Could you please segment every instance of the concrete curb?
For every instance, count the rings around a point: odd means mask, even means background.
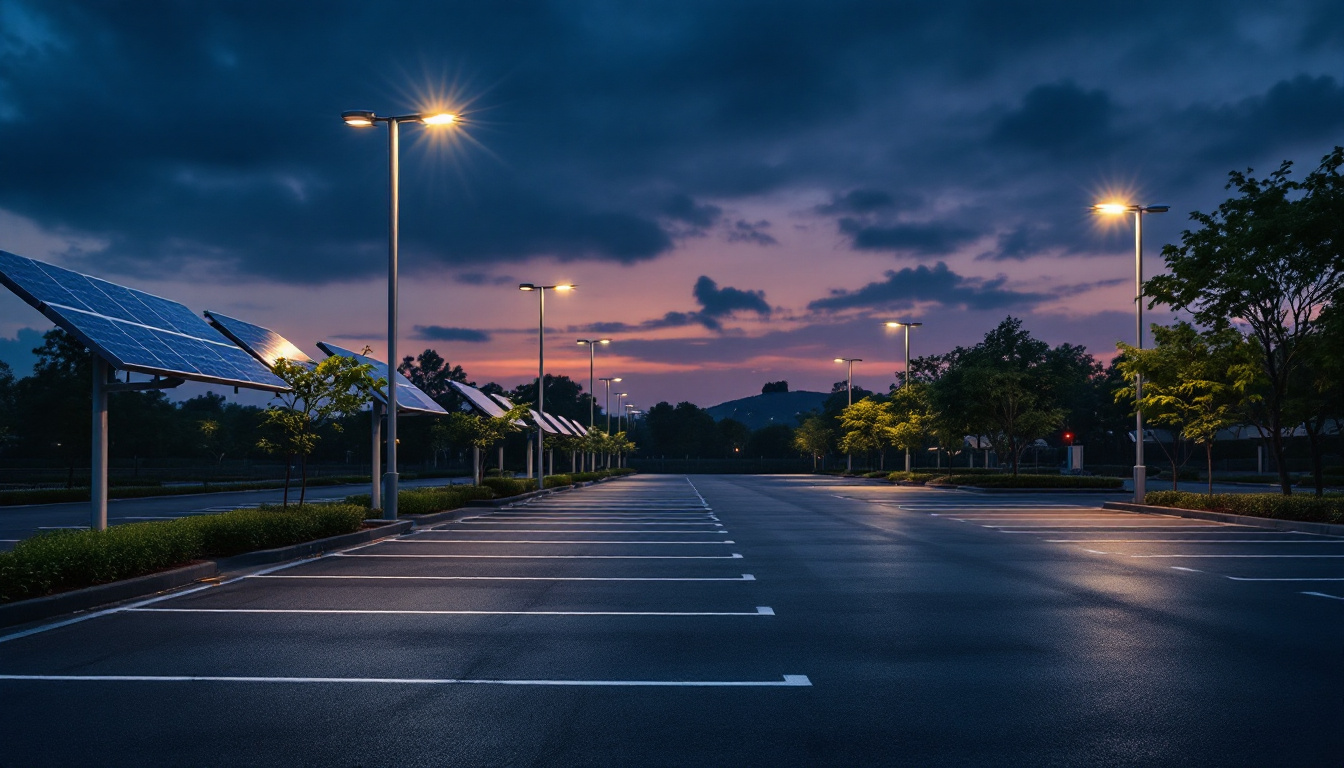
[[[926,484],[925,487],[932,489],[959,490],[973,493],[988,494],[1118,494],[1129,494],[1123,488],[1119,489],[1081,488],[980,488],[968,485]]]
[[[1230,523],[1282,531],[1289,531],[1336,536],[1344,536],[1344,524],[1334,524],[1265,518],[1207,511],[1148,505],[1142,505],[1124,502],[1105,502],[1102,508],[1141,513],[1183,517]]]
[[[376,521],[367,521],[379,527],[279,548],[248,553],[214,561],[206,561],[161,572],[42,597],[0,605],[0,627],[13,626],[65,614],[84,611],[110,604],[157,594],[221,574],[243,570],[262,565],[297,559],[400,534],[412,528],[412,521]]]
[[[0,627],[14,626],[63,614],[81,611],[107,604],[155,594],[215,576],[219,570],[216,561],[206,561],[170,570],[67,592],[0,605]]]

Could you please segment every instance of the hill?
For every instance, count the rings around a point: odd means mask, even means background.
[[[805,391],[791,391],[762,394],[730,401],[706,408],[707,412],[717,420],[732,418],[745,424],[752,429],[757,429],[773,424],[783,424],[795,428],[798,423],[797,416],[813,410],[820,411],[825,400],[829,397],[828,393]]]

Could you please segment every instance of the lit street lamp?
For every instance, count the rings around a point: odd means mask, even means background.
[[[380,122],[387,123],[389,129],[390,180],[388,311],[388,344],[387,361],[389,369],[387,392],[387,465],[383,480],[383,507],[385,519],[393,520],[397,518],[398,483],[397,462],[397,397],[395,377],[397,362],[398,272],[399,193],[399,125],[404,122],[417,123],[433,126],[445,126],[453,124],[457,119],[454,114],[442,113],[427,115],[413,114],[380,118],[367,109],[342,112],[342,118],[347,125],[354,127],[371,127]]]
[[[537,285],[529,283],[523,283],[518,286],[521,291],[535,291],[539,297],[539,372],[537,382],[538,390],[537,409],[539,414],[544,414],[544,298],[546,290],[554,290],[560,292],[566,292],[572,290],[577,286],[569,284],[547,285]],[[544,488],[544,460],[545,456],[544,443],[544,434],[542,430],[540,420],[544,416],[539,416],[537,431],[537,490]]]
[[[911,378],[910,369],[910,328],[922,326],[923,322],[886,322],[886,328],[904,328],[904,374],[901,387],[903,387],[910,383]],[[908,446],[905,453],[905,472],[911,471],[911,455]]]
[[[1142,251],[1142,214],[1164,213],[1169,211],[1170,205],[1145,206],[1115,203],[1095,204],[1091,211],[1100,214],[1117,215],[1133,213],[1135,222],[1135,296],[1137,349],[1143,349],[1142,294],[1143,290]],[[1136,434],[1135,465],[1133,470],[1134,504],[1144,504],[1146,493],[1146,468],[1144,460],[1144,434],[1142,409],[1140,403],[1142,396],[1142,375],[1136,372],[1135,383]]]
[[[854,362],[862,362],[862,359],[856,358],[835,358],[833,362],[840,363],[848,363],[847,384],[847,395],[848,405],[852,405],[852,374]],[[852,472],[852,454],[847,454],[847,472]]]
[[[597,379],[603,381],[606,386],[605,391],[605,402],[604,409],[607,421],[606,428],[607,433],[611,434],[611,416],[610,407],[611,385],[614,382],[622,382],[622,377],[606,377]]]
[[[576,341],[580,345],[587,345],[590,350],[590,379],[589,384],[590,406],[590,420],[588,425],[590,430],[594,427],[595,413],[594,372],[595,349],[598,344],[607,345],[611,343],[611,339],[598,339],[594,340],[586,339],[580,339]],[[590,470],[595,470],[595,465],[591,464],[595,459],[595,454],[590,452]]]

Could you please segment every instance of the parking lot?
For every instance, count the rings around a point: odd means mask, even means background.
[[[143,765],[1082,765],[1332,765],[1342,749],[1344,605],[1306,592],[1338,595],[1339,560],[1314,555],[1343,554],[1336,540],[1100,510],[1098,497],[982,496],[811,476],[639,476],[545,497],[391,539],[0,635],[0,765]],[[1309,557],[1204,558],[1201,554],[1313,555]],[[1312,578],[1321,582],[1246,581],[1253,578]]]

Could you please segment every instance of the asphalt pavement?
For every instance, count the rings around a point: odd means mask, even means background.
[[[899,487],[817,476],[638,476],[550,496],[389,540],[0,636],[0,765],[291,765],[360,766],[524,765],[1339,766],[1344,742],[1344,539],[1100,509],[1097,496],[993,495]]]
[[[227,491],[141,498],[111,499],[108,503],[108,525],[169,519],[192,515],[213,514],[234,509],[281,503],[284,495],[283,488],[251,491]],[[89,501],[68,503],[0,506],[0,552],[12,549],[17,542],[45,530],[89,528],[91,514]],[[370,484],[317,486],[308,488],[306,501],[337,501],[354,494],[369,493]],[[401,488],[430,487],[469,483],[470,477],[456,478],[429,478],[400,481]],[[291,488],[289,496],[291,502],[298,500],[298,488],[296,482]]]

